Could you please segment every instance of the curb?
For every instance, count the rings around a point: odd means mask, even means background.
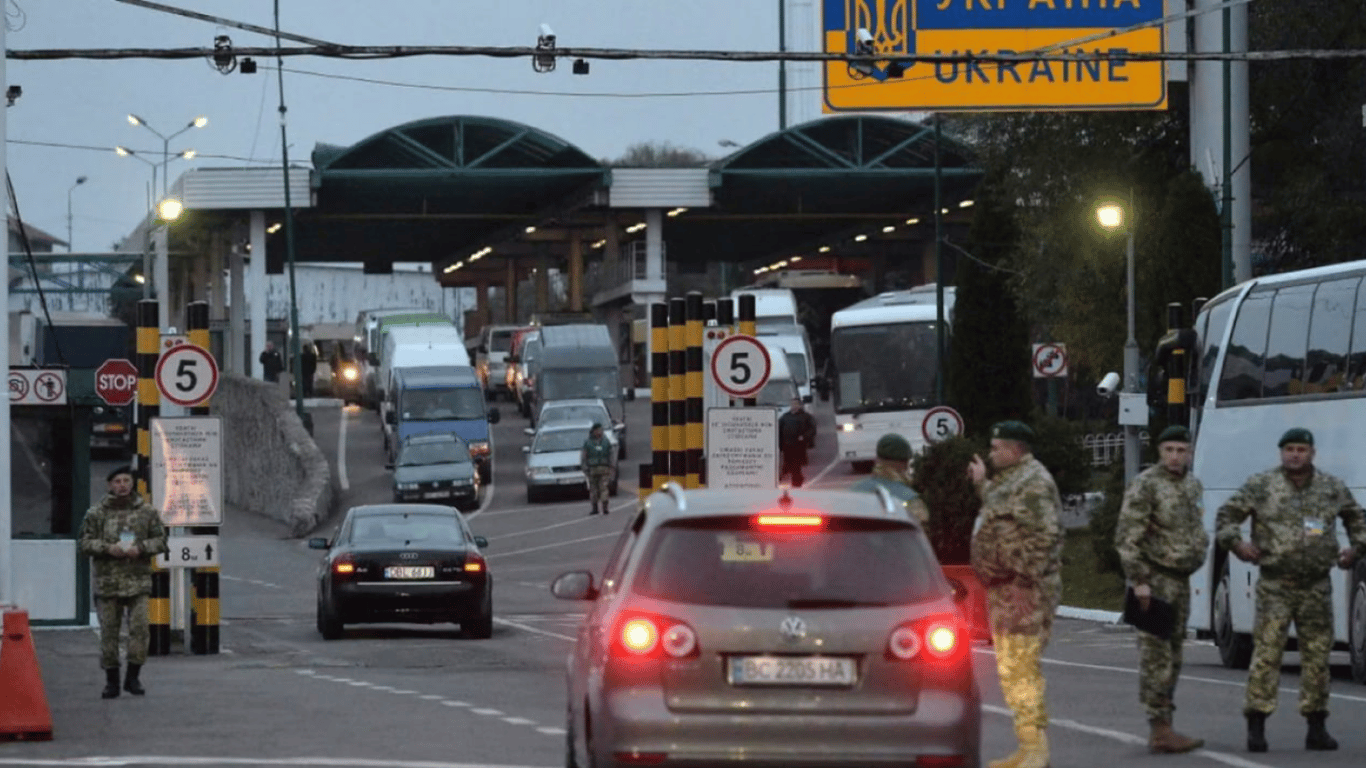
[[[1059,606],[1055,613],[1056,617],[1112,624],[1119,624],[1122,614],[1118,612],[1095,609],[1087,609],[1068,606]]]

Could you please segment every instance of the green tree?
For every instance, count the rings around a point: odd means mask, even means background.
[[[967,470],[973,454],[984,453],[973,441],[961,436],[955,436],[926,446],[912,457],[912,487],[922,498],[928,511],[927,536],[941,564],[966,564],[970,562],[971,537],[973,527],[981,502]]]
[[[980,438],[986,435],[992,423],[1008,419],[1024,419],[1032,408],[1029,326],[1022,317],[1010,285],[1011,270],[1006,267],[1019,237],[1014,206],[996,179],[987,178],[975,193],[974,217],[969,236],[969,258],[959,260],[948,368],[950,400],[963,416],[968,435]]]
[[[708,164],[712,159],[699,150],[675,146],[666,142],[644,142],[630,145],[620,157],[614,160],[603,160],[604,164],[617,167],[667,168],[701,167]]]

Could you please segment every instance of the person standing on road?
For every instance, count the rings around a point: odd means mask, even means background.
[[[857,491],[876,492],[877,488],[884,488],[894,498],[899,500],[924,525],[928,519],[928,510],[919,496],[911,487],[911,477],[909,471],[911,448],[909,441],[899,434],[890,433],[881,437],[876,445],[876,460],[871,475],[853,484],[849,490]]]
[[[979,456],[974,456],[967,470],[983,501],[979,527],[972,540],[970,563],[986,588],[989,617],[1000,682],[1006,702],[1013,712],[1014,728],[1020,746],[1010,756],[989,763],[990,768],[1046,768],[1049,764],[1049,747],[1046,734],[1048,720],[1041,657],[1051,635],[1053,617],[1061,596],[1061,557],[1063,541],[1060,494],[1048,470],[1031,453],[1034,430],[1019,421],[1003,421],[992,426],[989,459],[994,475],[987,479],[987,467]]]
[[[791,476],[793,487],[802,487],[805,481],[803,470],[807,462],[807,451],[815,445],[816,427],[814,419],[804,408],[800,398],[792,398],[789,411],[781,416],[778,423],[781,464],[779,482],[786,476]]]
[[[587,479],[591,507],[589,515],[609,514],[608,504],[610,496],[610,484],[616,470],[615,463],[616,452],[610,440],[605,437],[603,425],[595,421],[592,425],[588,438],[581,447],[580,467]]]
[[[268,382],[278,382],[280,373],[285,369],[282,357],[272,341],[266,341],[265,346],[258,359],[262,366],[264,380]]]
[[[1253,651],[1243,710],[1248,724],[1247,748],[1251,752],[1266,752],[1265,721],[1276,707],[1281,663],[1291,621],[1295,623],[1301,664],[1300,711],[1307,721],[1306,750],[1333,751],[1339,746],[1324,727],[1328,712],[1330,673],[1328,663],[1334,637],[1330,574],[1333,563],[1347,570],[1366,550],[1366,515],[1341,479],[1314,468],[1314,437],[1306,428],[1291,428],[1279,440],[1281,466],[1254,475],[1219,508],[1216,523],[1216,542],[1240,559],[1260,566],[1257,584]],[[1339,551],[1335,529],[1340,517],[1351,545]],[[1252,516],[1252,542],[1241,539],[1241,523]]]
[[[1202,522],[1202,485],[1189,471],[1191,434],[1186,427],[1175,425],[1167,427],[1158,438],[1159,463],[1137,475],[1125,494],[1116,529],[1116,547],[1125,574],[1143,611],[1149,610],[1153,598],[1169,603],[1175,612],[1174,632],[1166,639],[1138,630],[1139,666],[1139,699],[1145,708],[1150,724],[1149,752],[1155,753],[1185,753],[1203,746],[1204,741],[1185,736],[1172,730],[1173,700],[1182,665],[1183,644],[1190,607],[1189,577],[1204,563],[1210,540]]]
[[[314,397],[314,381],[318,364],[318,353],[315,343],[310,340],[304,342],[301,348],[300,357],[303,397]]]
[[[148,601],[151,589],[151,567],[154,556],[168,551],[167,534],[156,509],[135,493],[132,470],[126,466],[115,469],[107,476],[109,491],[85,516],[81,528],[80,551],[91,558],[93,563],[95,594],[100,630],[101,664],[107,677],[101,698],[109,699],[120,696],[119,638],[125,614],[128,626],[126,650],[127,670],[122,689],[134,695],[146,694],[138,676],[149,651]]]

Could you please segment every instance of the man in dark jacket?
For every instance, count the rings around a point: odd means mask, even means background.
[[[318,362],[318,355],[316,346],[311,340],[307,340],[302,343],[300,355],[303,397],[314,397],[314,383]]]
[[[278,382],[280,373],[285,369],[282,357],[272,341],[266,341],[264,349],[258,358],[262,366],[264,380],[268,382]]]
[[[804,483],[803,469],[807,462],[807,452],[814,444],[816,430],[814,418],[803,409],[802,400],[793,397],[789,411],[780,416],[778,425],[781,466],[779,481],[790,475],[794,487],[801,487]]]
[[[101,697],[109,699],[120,695],[118,641],[125,613],[129,627],[126,649],[127,671],[123,689],[137,696],[146,693],[138,678],[149,651],[148,601],[151,589],[151,565],[155,556],[168,551],[167,533],[156,510],[135,492],[132,470],[126,466],[114,470],[108,475],[109,493],[86,514],[81,526],[80,551],[92,559],[96,602],[100,627],[101,664],[106,674],[106,684]]]

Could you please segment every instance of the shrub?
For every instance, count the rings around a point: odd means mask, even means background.
[[[1116,462],[1110,466],[1109,478],[1104,489],[1104,500],[1093,512],[1088,524],[1092,537],[1091,543],[1096,555],[1099,569],[1103,572],[1122,572],[1122,567],[1115,545],[1115,534],[1124,491],[1124,470],[1122,462]]]
[[[1086,424],[1058,417],[1036,415],[1032,424],[1036,437],[1033,447],[1033,454],[1050,472],[1061,495],[1066,496],[1087,491],[1092,471],[1082,440],[1086,430]]]
[[[930,444],[912,457],[913,488],[923,499],[929,512],[927,535],[941,564],[969,564],[972,531],[981,503],[975,487],[969,478],[967,468],[974,454],[986,454],[968,438],[953,437],[939,442]]]

